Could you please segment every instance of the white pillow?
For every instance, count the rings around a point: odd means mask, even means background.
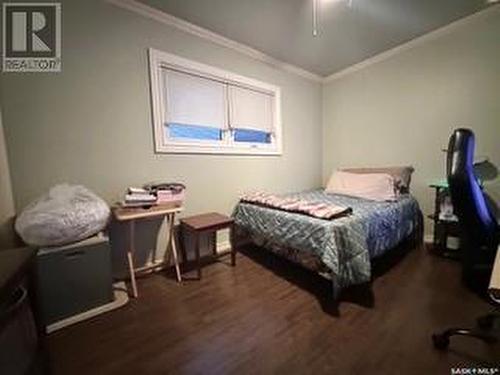
[[[328,193],[342,194],[377,201],[393,201],[397,199],[397,195],[394,186],[394,179],[391,175],[382,173],[364,174],[349,173],[347,172],[337,171],[332,174],[325,190]]]

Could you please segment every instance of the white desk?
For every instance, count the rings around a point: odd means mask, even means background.
[[[167,230],[168,234],[167,245],[167,255],[170,246],[173,255],[176,273],[177,281],[181,283],[181,276],[174,234],[175,215],[184,209],[178,204],[173,204],[153,206],[147,209],[141,208],[129,208],[117,207],[113,209],[116,220],[129,223],[129,245],[127,251],[127,257],[133,297],[138,298],[138,293],[136,279],[136,273],[151,270],[156,270],[164,267],[166,264],[166,260],[153,260],[153,264],[149,266],[139,268],[135,268],[133,256],[135,248],[135,220],[159,217],[166,217]]]
[[[500,246],[497,250],[495,261],[493,269],[490,280],[489,291],[490,296],[495,302],[500,303]]]

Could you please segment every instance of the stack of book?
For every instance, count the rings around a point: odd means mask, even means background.
[[[141,188],[129,187],[123,201],[120,203],[124,207],[139,207],[157,205],[157,197],[153,194],[151,194],[148,190]]]

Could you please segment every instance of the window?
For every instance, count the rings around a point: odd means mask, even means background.
[[[214,153],[268,155],[281,155],[280,88],[162,52],[150,49],[150,76],[156,151],[167,153]]]

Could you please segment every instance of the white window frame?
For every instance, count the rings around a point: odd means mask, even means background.
[[[282,155],[281,95],[281,89],[277,86],[249,78],[221,69],[187,59],[151,48],[149,48],[149,58],[150,82],[155,148],[156,153],[208,154],[258,155]],[[166,103],[164,82],[162,72],[164,68],[172,69],[180,72],[197,75],[206,78],[270,94],[274,97],[273,116],[273,129],[272,139],[270,144],[243,142],[234,142],[226,130],[222,141],[203,140],[199,141],[190,140],[186,141],[169,139],[166,135]]]

